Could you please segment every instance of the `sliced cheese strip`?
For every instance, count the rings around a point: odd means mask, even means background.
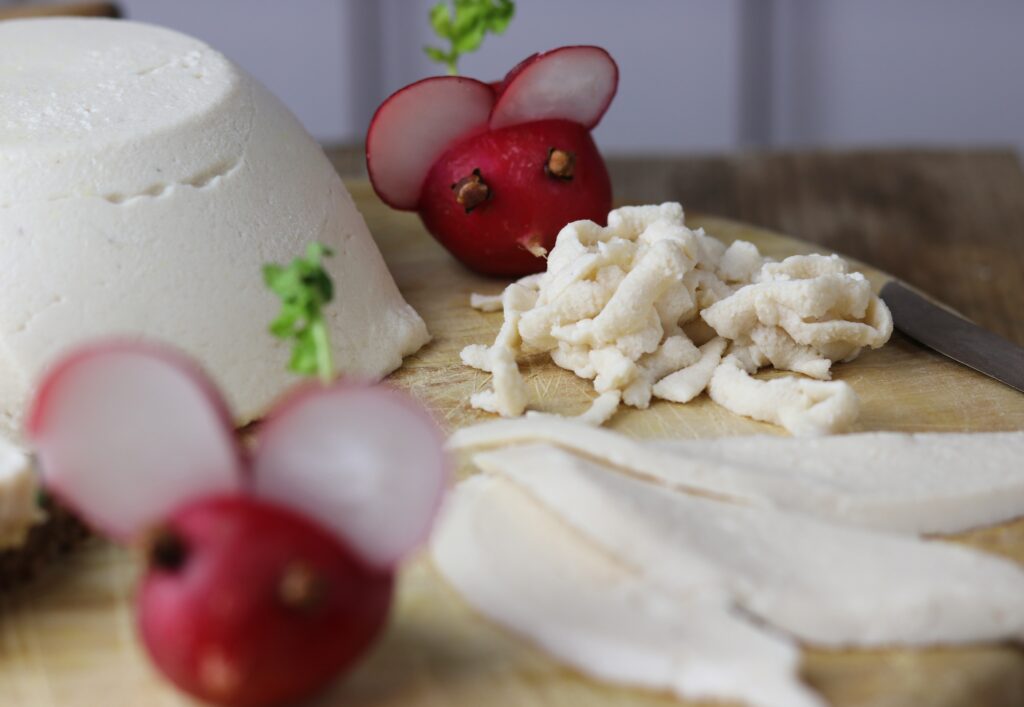
[[[749,473],[785,477],[794,476],[832,491],[832,497],[820,514],[865,526],[919,533],[951,533],[1005,521],[1024,514],[1024,432],[954,434],[950,433],[906,434],[886,432],[803,439],[757,436],[693,440],[659,441],[650,445],[673,455],[681,463],[701,462],[746,469]]]
[[[950,644],[1024,638],[1024,571],[1011,562],[959,546],[902,535],[830,524],[802,515],[749,507],[681,494],[636,479],[549,446],[535,444],[477,455],[478,466],[513,480],[579,532],[631,567],[654,585],[676,593],[706,593],[711,585],[751,614],[805,641],[829,647]]]
[[[659,591],[596,551],[510,482],[500,478],[478,476],[461,483],[449,499],[432,541],[434,564],[461,595],[481,613],[592,677],[646,688],[670,691],[683,698],[737,700],[760,707],[821,707],[824,703],[797,680],[799,653],[790,642],[754,625],[734,614],[716,598],[684,599]]]
[[[807,439],[760,436],[723,438],[715,440],[640,442],[615,432],[591,428],[549,416],[538,415],[522,420],[501,420],[458,430],[449,441],[455,449],[472,449],[540,441],[548,442],[679,490],[699,492],[737,500],[752,505],[773,506],[848,524],[907,533],[955,533],[1024,516],[1024,432],[955,434],[871,433]]]
[[[721,495],[754,503],[771,503],[769,494],[748,481],[747,474],[730,473],[730,469],[709,463],[678,464],[674,455],[652,447],[648,447],[623,435],[557,415],[529,412],[525,418],[496,420],[456,430],[449,438],[448,447],[455,451],[495,447],[541,441],[548,442],[609,463],[619,468],[665,481],[684,489]]]

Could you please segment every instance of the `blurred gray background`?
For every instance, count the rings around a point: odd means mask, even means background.
[[[660,154],[785,147],[944,146],[1024,146],[1024,1],[1014,0],[518,0],[517,16],[504,36],[489,37],[479,52],[461,61],[460,72],[490,81],[532,52],[570,43],[594,43],[606,47],[620,63],[621,79],[618,96],[595,135],[607,153]],[[361,141],[374,108],[391,92],[418,78],[444,72],[423,55],[422,46],[433,41],[426,13],[435,0],[120,0],[128,18],[169,26],[202,38],[249,70],[287,103],[321,142],[350,145]]]

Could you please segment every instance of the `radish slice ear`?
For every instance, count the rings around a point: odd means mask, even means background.
[[[428,533],[446,485],[449,466],[442,433],[424,408],[401,392],[387,386],[340,383],[326,388],[318,386],[304,389],[284,402],[259,431],[253,469],[255,494],[297,509],[334,531],[347,545],[376,567],[389,568],[419,544]]]
[[[544,53],[536,52],[522,60],[511,69],[506,74],[502,79],[488,83],[494,92],[497,101],[511,82],[526,68],[539,58]]]
[[[494,92],[489,85],[476,80],[462,77],[446,76],[425,79],[405,87],[388,98],[377,110],[371,121],[366,140],[367,167],[373,187],[384,202],[397,209],[414,209],[417,205],[423,183],[430,169],[443,152],[455,141],[484,130],[494,102]]]
[[[139,343],[108,342],[76,350],[57,364],[43,378],[29,416],[27,432],[36,449],[46,487],[92,525],[123,542],[164,519],[178,505],[206,494],[238,492],[243,486],[243,459],[234,434],[232,420],[219,393],[201,371],[174,351]]]
[[[564,119],[582,124],[589,129],[595,127],[603,116],[616,93],[618,80],[618,67],[606,50],[595,46],[567,46],[531,56],[513,68],[504,80],[489,120],[490,128],[495,129],[523,123],[549,119]]]

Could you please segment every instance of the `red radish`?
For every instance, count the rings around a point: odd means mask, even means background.
[[[550,250],[559,230],[569,222],[585,219],[603,221],[611,206],[611,185],[604,163],[587,129],[580,124],[564,120],[548,120],[526,123],[479,134],[455,145],[435,163],[426,180],[420,206],[420,215],[428,230],[436,234],[459,259],[473,270],[490,275],[513,276],[544,268],[539,249]],[[452,198],[451,185],[471,174],[479,174],[479,182],[489,191],[487,199],[467,213],[467,205]],[[543,160],[538,164],[537,156],[551,157],[552,147],[572,156],[572,181],[545,174]]]
[[[533,55],[512,69],[503,81],[487,84],[455,77],[430,78],[402,89],[383,103],[375,114],[367,136],[367,162],[372,183],[383,200],[398,209],[418,210],[428,230],[459,259],[475,270],[489,275],[516,276],[544,269],[543,253],[553,247],[558,231],[571,220],[588,219],[603,223],[611,206],[611,187],[605,165],[588,133],[602,118],[617,89],[618,69],[606,51],[598,47],[573,46]]]
[[[342,383],[330,387],[308,386],[286,399],[260,428],[253,467],[254,493],[297,509],[334,531],[374,566],[389,568],[423,540],[431,525],[446,484],[448,465],[439,428],[421,407],[404,394],[388,387]]]
[[[452,141],[485,129],[494,101],[494,93],[488,85],[469,78],[446,76],[425,79],[402,88],[380,106],[373,117],[366,139],[368,172],[378,194],[387,204],[399,209],[415,209],[424,178],[431,166]]]
[[[233,431],[233,423],[221,396],[200,370],[175,353],[164,348],[140,343],[114,342],[79,349],[50,370],[41,383],[28,420],[28,434],[35,446],[46,486],[93,525],[124,541],[186,501],[212,494],[236,492],[242,487],[244,461]]]
[[[114,342],[94,345],[70,354],[43,379],[29,420],[28,433],[38,450],[44,481],[67,505],[121,541],[146,539],[150,563],[138,596],[139,627],[155,663],[181,688],[208,701],[244,707],[295,701],[319,690],[363,652],[386,620],[396,562],[425,536],[439,505],[449,467],[440,432],[428,414],[405,395],[386,387],[343,383],[302,388],[273,411],[261,431],[254,459],[245,458],[236,442],[229,413],[215,389],[196,368],[176,354],[154,346]]]
[[[237,496],[203,499],[180,508],[152,535],[148,555],[149,565],[137,597],[138,618],[142,637],[156,665],[177,686],[200,699],[237,707],[254,707],[295,701],[316,693],[356,660],[384,626],[392,594],[392,574],[369,568],[331,534],[292,511],[252,498]]]

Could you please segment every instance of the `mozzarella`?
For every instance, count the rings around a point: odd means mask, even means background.
[[[687,403],[705,390],[720,363],[722,354],[728,342],[719,336],[700,346],[700,358],[690,365],[682,367],[659,380],[653,387],[653,395],[663,399],[681,403]]]
[[[709,464],[744,471],[750,478],[774,479],[780,496],[789,485],[790,498],[801,493],[800,487],[819,490],[799,506],[802,511],[824,518],[867,527],[921,534],[949,534],[1007,521],[1024,515],[1024,432],[982,433],[926,433],[912,434],[885,432],[843,435],[801,440],[783,437],[754,436],[695,440],[661,441],[644,445],[672,455],[665,469],[677,468],[677,464]]]
[[[514,481],[569,525],[655,586],[677,595],[728,596],[746,611],[803,640],[829,647],[947,644],[1024,638],[1024,571],[1011,562],[960,546],[903,535],[830,524],[803,515],[749,507],[678,493],[630,477],[545,445],[482,453],[475,458],[481,468]]]
[[[729,355],[715,369],[708,385],[708,393],[712,400],[735,413],[781,426],[794,435],[803,436],[814,436],[847,430],[856,420],[860,407],[858,398],[850,385],[844,381],[823,381],[789,376],[765,381],[754,378],[744,369],[737,355]]]
[[[658,588],[590,547],[513,485],[503,479],[477,476],[462,483],[450,496],[432,539],[432,556],[437,569],[471,605],[487,617],[585,673],[599,679],[674,693],[683,699],[729,699],[760,707],[823,707],[824,703],[798,680],[799,652],[791,642],[747,621],[716,597],[681,596]]]
[[[888,341],[893,327],[891,315],[884,303],[873,293],[869,282],[859,273],[849,273],[847,263],[837,256],[805,255],[789,257],[778,263],[766,262],[750,283],[703,310],[700,315],[720,335],[744,345],[755,345],[776,368],[796,371],[818,378],[827,378],[831,361],[854,360],[863,347],[878,348]]]
[[[751,505],[784,509],[846,524],[907,533],[955,533],[1024,516],[1024,432],[953,434],[866,433],[808,439],[759,436],[702,440],[639,442],[619,433],[593,428],[545,414],[519,419],[495,421],[457,430],[448,443],[454,450],[473,450],[543,441],[674,489],[726,498]]]
[[[612,417],[620,403],[644,409],[654,396],[684,404],[708,388],[712,398],[734,412],[781,425],[794,434],[821,434],[845,430],[860,410],[855,393],[846,383],[807,382],[794,378],[765,385],[748,376],[765,364],[827,381],[833,361],[853,359],[864,346],[879,347],[891,336],[892,324],[888,310],[860,273],[849,273],[846,262],[836,256],[795,256],[778,263],[766,262],[753,244],[738,240],[727,247],[706,233],[686,228],[682,207],[674,202],[655,206],[628,206],[609,212],[607,228],[585,220],[567,224],[559,233],[544,273],[520,280],[505,291],[528,290],[532,297],[525,308],[505,309],[505,321],[493,346],[470,345],[461,353],[465,364],[493,373],[494,385],[470,399],[474,407],[506,416],[520,416],[530,404],[515,361],[522,352],[548,352],[555,364],[593,382],[598,398],[580,420],[600,425]],[[486,312],[497,310],[497,296],[471,295],[471,305]],[[691,335],[704,345],[698,353]]]
[[[0,245],[4,262],[0,278],[0,429],[18,431],[28,398],[43,367],[69,347],[98,336],[113,335],[165,340],[199,359],[225,391],[241,423],[258,416],[295,378],[286,372],[287,346],[266,332],[279,304],[262,283],[261,266],[268,262],[288,262],[318,240],[336,252],[325,264],[335,281],[335,301],[326,311],[339,369],[355,376],[378,377],[392,371],[429,339],[423,321],[402,299],[353,201],[323,153],[281,102],[219,53],[199,41],[167,30],[126,21],[48,19],[0,22]]]

